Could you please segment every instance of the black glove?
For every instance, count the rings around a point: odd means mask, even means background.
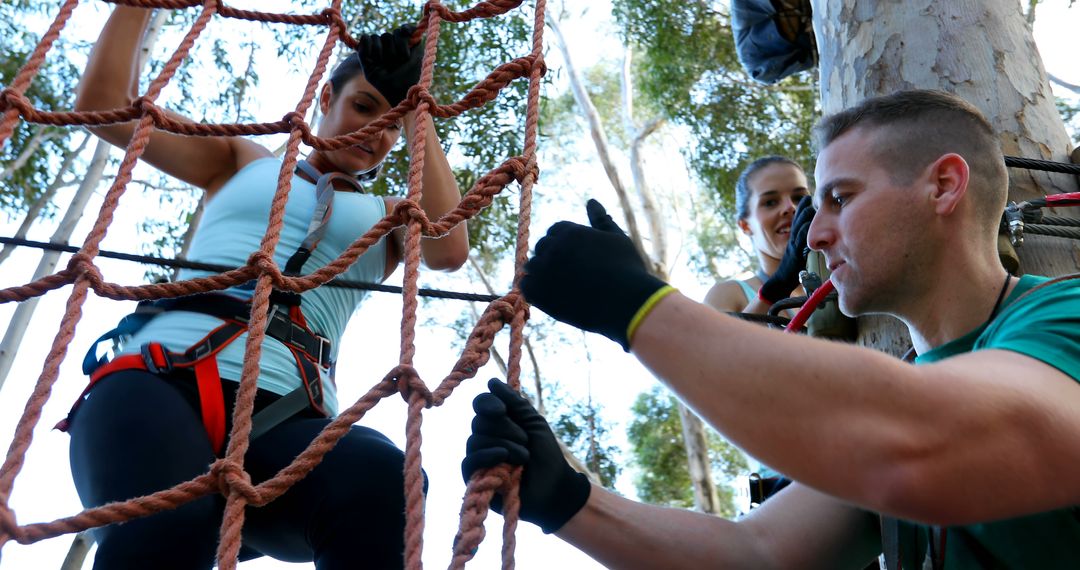
[[[524,466],[519,494],[521,502],[520,517],[541,527],[546,534],[557,531],[584,506],[592,489],[586,475],[576,471],[567,463],[549,425],[528,401],[498,379],[491,379],[488,384],[490,393],[479,394],[472,403],[476,414],[472,423],[473,434],[468,438],[466,454],[461,466],[466,483],[477,469],[493,467],[502,463]],[[497,493],[490,504],[496,512],[502,513],[502,498]]]
[[[410,46],[409,41],[417,27],[413,25],[404,25],[391,32],[385,32],[380,35],[372,34],[364,34],[358,40],[357,50],[365,77],[388,101],[392,107],[404,100],[409,89],[419,81],[424,50],[422,42],[415,46]]]
[[[632,242],[614,222],[600,203],[589,199],[586,209],[591,228],[571,222],[557,222],[535,246],[534,256],[525,264],[525,274],[520,285],[526,300],[556,319],[584,330],[599,333],[621,344],[629,352],[630,342],[628,328],[637,313],[666,283],[650,274]]]
[[[789,239],[784,255],[776,272],[764,282],[759,291],[759,297],[770,303],[774,303],[790,296],[793,290],[799,286],[799,273],[806,268],[807,256],[809,252],[807,241],[808,231],[817,210],[813,207],[811,196],[804,196],[798,204],[790,230]]]

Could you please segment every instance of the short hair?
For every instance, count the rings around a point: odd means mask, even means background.
[[[751,176],[764,168],[773,164],[787,164],[795,167],[805,174],[803,167],[797,162],[790,158],[778,155],[771,155],[756,159],[743,169],[737,180],[735,191],[736,210],[737,220],[743,220],[749,217],[749,198],[751,194],[748,181]]]
[[[938,90],[904,90],[892,94],[867,99],[855,106],[822,119],[815,127],[815,141],[819,151],[844,134],[859,127],[882,130],[881,136],[874,137],[873,152],[896,184],[909,184],[925,167],[944,154],[955,153],[963,157],[970,168],[973,203],[978,217],[991,216],[997,225],[1006,200],[1008,179],[1000,143],[992,126],[978,109],[957,95]]]

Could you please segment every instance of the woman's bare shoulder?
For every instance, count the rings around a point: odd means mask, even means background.
[[[719,311],[728,312],[737,312],[742,310],[746,305],[748,301],[739,280],[732,279],[718,282],[713,286],[705,296],[704,303]]]

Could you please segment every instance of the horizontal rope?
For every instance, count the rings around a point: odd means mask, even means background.
[[[1019,157],[1006,155],[1004,157],[1006,166],[1016,168],[1080,175],[1080,164],[1075,164]]]
[[[180,259],[174,259],[102,250],[97,255],[106,258],[149,264],[166,267],[222,272],[231,271],[238,268],[223,265],[198,262]],[[458,292],[421,288],[419,294],[426,297],[481,302],[493,302],[501,296]],[[328,282],[328,286],[341,288],[401,294],[401,287],[335,278]],[[30,247],[45,250],[69,253],[78,253],[79,247],[0,236],[0,244]]]

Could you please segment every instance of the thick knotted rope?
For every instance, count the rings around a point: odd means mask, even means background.
[[[542,48],[545,0],[536,1],[531,52],[499,66],[457,102],[440,105],[430,93],[441,21],[458,23],[505,14],[521,6],[522,0],[488,0],[456,13],[435,0],[426,1],[414,41],[426,40],[421,80],[401,103],[360,131],[329,138],[318,137],[304,120],[337,42],[356,48],[356,40],[347,31],[338,0],[318,14],[299,15],[237,10],[218,0],[109,0],[116,4],[169,9],[200,9],[200,14],[147,91],[125,108],[93,112],[46,111],[35,108],[24,94],[79,1],[65,0],[51,25],[13,82],[0,92],[0,149],[11,135],[18,120],[51,125],[94,125],[139,121],[91,232],[64,269],[31,283],[0,290],[0,302],[23,301],[70,284],[72,288],[63,319],[0,470],[0,546],[12,540],[24,544],[164,511],[216,492],[227,498],[218,554],[219,568],[235,569],[246,505],[266,505],[310,472],[356,421],[381,400],[397,392],[408,402],[405,480],[407,568],[420,568],[423,524],[423,484],[420,431],[423,409],[441,405],[459,384],[472,376],[487,362],[495,335],[506,325],[511,326],[508,383],[519,388],[521,347],[528,310],[517,288],[527,255],[532,189],[539,173],[536,160],[540,81],[546,70]],[[12,488],[81,316],[81,308],[89,291],[111,299],[144,300],[223,290],[256,279],[244,364],[227,451],[206,473],[173,488],[122,502],[109,504],[50,522],[20,525],[9,503]],[[402,223],[407,226],[399,364],[361,398],[332,421],[291,464],[269,480],[254,485],[244,466],[270,293],[273,288],[300,292],[324,285],[348,269],[370,246]],[[95,260],[136,163],[154,129],[190,136],[234,136],[288,133],[289,137],[266,231],[259,248],[243,267],[181,282],[128,286],[106,281]],[[209,21],[213,17],[325,27],[329,31],[296,109],[274,123],[198,124],[171,119],[156,101]],[[301,141],[318,150],[335,150],[371,139],[412,110],[418,116],[416,132],[410,143],[409,191],[402,202],[330,263],[304,276],[285,276],[273,260]],[[413,367],[421,236],[442,236],[492,203],[493,197],[514,181],[520,185],[515,274],[510,293],[488,304],[452,371],[432,391]],[[518,79],[528,80],[524,150],[481,177],[455,208],[432,222],[420,207],[426,116],[452,117],[492,101],[505,86]],[[494,491],[506,495],[503,558],[505,568],[513,568],[513,533],[517,523],[519,470],[502,466],[478,475],[470,484],[463,505],[458,544],[451,566],[458,569],[471,557],[483,535],[482,523]]]

